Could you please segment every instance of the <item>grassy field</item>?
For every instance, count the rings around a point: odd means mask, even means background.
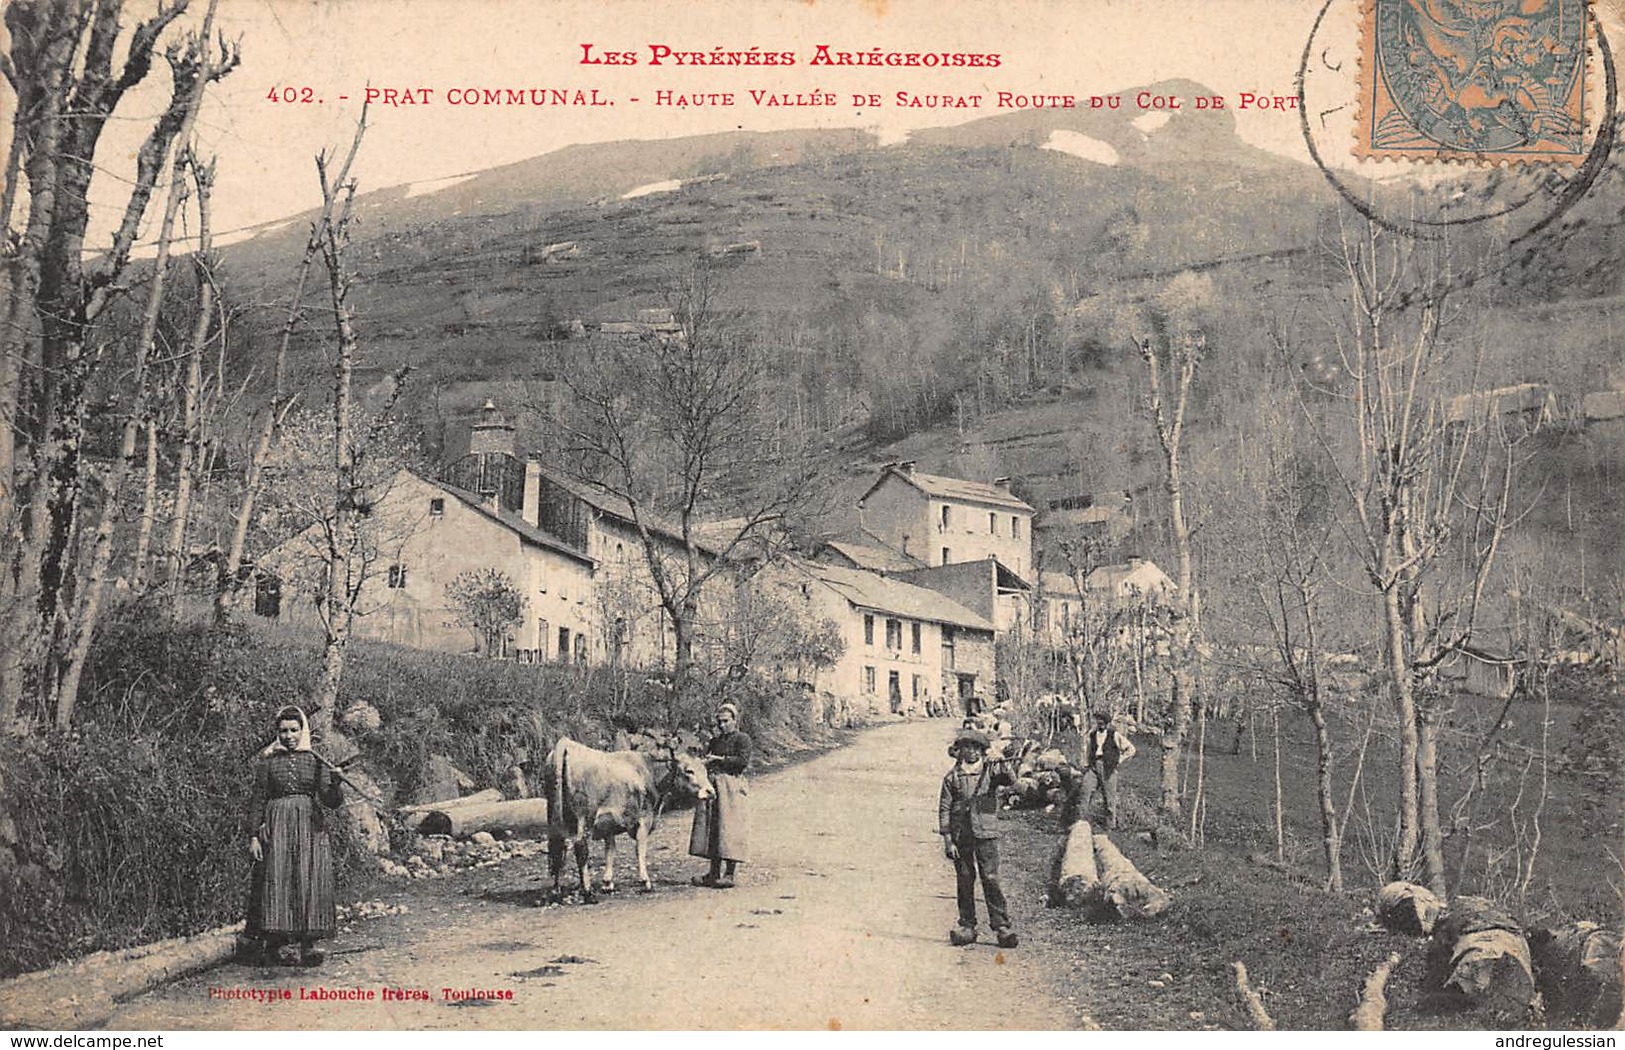
[[[1069,910],[1045,909],[1037,917],[1044,936],[1074,956],[1059,990],[1078,1001],[1105,1028],[1246,1029],[1250,1023],[1234,991],[1233,961],[1243,961],[1277,1024],[1284,1029],[1344,1029],[1362,980],[1392,951],[1403,957],[1389,983],[1389,1028],[1458,1030],[1526,1022],[1456,1010],[1423,992],[1426,941],[1374,928],[1370,907],[1381,882],[1380,851],[1391,841],[1395,778],[1385,712],[1378,712],[1344,853],[1345,892],[1327,893],[1315,799],[1312,736],[1306,717],[1282,711],[1281,769],[1286,865],[1274,866],[1274,749],[1270,718],[1261,714],[1233,752],[1234,722],[1209,728],[1201,849],[1160,849],[1139,833],[1152,826],[1159,750],[1153,737],[1138,738],[1139,755],[1124,767],[1127,825],[1113,840],[1175,902],[1163,918],[1142,924],[1090,925]],[[1515,703],[1498,757],[1489,760],[1484,791],[1468,800],[1446,845],[1451,893],[1487,896],[1506,906],[1530,928],[1586,918],[1618,931],[1622,923],[1618,853],[1622,808],[1617,750],[1598,754],[1599,739],[1617,740],[1618,695],[1600,676],[1563,680],[1555,690],[1547,744],[1547,801],[1540,805],[1540,703]],[[1049,858],[1065,834],[1056,813],[1008,813],[1009,890],[1029,902],[1043,900]],[[1459,705],[1447,735],[1440,799],[1449,808],[1465,793],[1473,766],[1469,750],[1501,708],[1499,701]],[[1336,718],[1340,763],[1336,779],[1339,809],[1346,803],[1356,749],[1372,712],[1352,704]],[[1534,1022],[1569,1028],[1573,1021],[1555,1016]]]

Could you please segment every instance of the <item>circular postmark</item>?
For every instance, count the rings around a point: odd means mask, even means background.
[[[1394,0],[1324,0],[1305,43],[1296,79],[1300,129],[1312,162],[1342,200],[1363,217],[1397,234],[1435,240],[1455,228],[1503,220],[1509,244],[1527,240],[1551,225],[1585,196],[1605,169],[1616,140],[1617,77],[1611,49],[1595,13],[1583,7],[1602,80],[1602,105],[1586,107],[1572,140],[1577,149],[1589,130],[1591,146],[1557,163],[1532,154],[1509,163],[1508,147],[1526,141],[1553,96],[1582,97],[1581,87],[1568,78],[1587,76],[1584,56],[1572,54],[1587,38],[1572,22],[1522,33],[1491,47],[1522,48],[1520,74],[1498,73],[1491,64],[1454,84],[1454,99],[1432,78],[1415,75],[1429,41],[1406,15],[1415,5]],[[1378,141],[1384,119],[1427,147],[1409,155],[1354,147],[1359,133]],[[1378,119],[1372,112],[1373,79],[1383,74],[1386,61],[1388,109]],[[1471,119],[1463,103],[1486,102],[1495,119]],[[1356,24],[1355,12],[1366,20],[1358,45],[1337,33]],[[1390,192],[1401,181],[1408,192]],[[1333,26],[1333,16],[1351,16]]]

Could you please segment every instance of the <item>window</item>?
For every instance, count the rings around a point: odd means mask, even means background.
[[[627,645],[628,627],[625,617],[617,617],[613,624],[611,660],[615,663],[620,663],[622,659]]]
[[[444,515],[445,507],[445,502],[444,498],[437,497],[430,500],[429,513],[431,517],[439,517]]]
[[[550,635],[550,628],[549,621],[544,618],[538,620],[537,639],[537,659],[546,659],[548,654],[548,646]]]
[[[585,664],[588,659],[588,650],[587,639],[585,634],[579,632],[575,635],[574,642],[574,652],[575,662]]]
[[[618,565],[625,565],[626,558],[623,544],[618,542],[615,547],[615,560]]]
[[[397,563],[391,565],[388,570],[388,581],[387,586],[392,589],[401,589],[407,586],[407,567],[403,564]]]
[[[561,661],[568,661],[571,653],[571,632],[569,628],[562,626],[558,628],[557,637],[558,644],[556,652],[557,658]]]
[[[940,529],[945,530],[950,526],[950,507],[947,505],[943,505],[940,510]]]
[[[922,625],[916,622],[911,625],[911,649],[914,654],[920,654],[922,642]]]
[[[875,617],[871,614],[864,614],[864,641],[865,645],[874,646],[875,622]]]
[[[922,697],[923,689],[923,682],[920,675],[912,675],[912,698],[917,707]]]
[[[895,619],[887,619],[886,624],[886,645],[889,650],[902,650],[902,625],[900,621]]]
[[[876,687],[876,669],[872,666],[865,666],[863,669],[863,689],[866,694],[874,694]]]
[[[942,666],[950,669],[955,667],[956,654],[955,649],[956,644],[955,629],[945,624],[942,628]]]
[[[1011,534],[1012,538],[1020,538],[1021,534],[1021,520],[1018,516],[1012,515]]]
[[[255,582],[254,613],[263,617],[277,618],[280,613],[281,590],[280,581],[277,577],[266,574],[256,575]]]
[[[990,535],[997,535],[997,515],[993,512],[989,512],[988,516],[989,522],[989,531]]]
[[[942,547],[942,560],[941,564],[946,565],[950,563],[951,559],[951,549],[947,547]]]

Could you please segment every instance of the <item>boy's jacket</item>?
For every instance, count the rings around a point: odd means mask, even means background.
[[[956,765],[943,779],[939,800],[939,834],[950,834],[955,838],[969,837],[979,839],[999,838],[996,816],[998,787],[1014,784],[1014,777],[1008,762],[986,761],[975,773],[965,773]]]

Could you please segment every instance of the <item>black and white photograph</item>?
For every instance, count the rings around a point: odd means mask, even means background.
[[[1625,123],[1617,90],[1622,0],[0,0],[0,1030],[26,1035],[235,1033],[592,1032],[1042,1033],[1472,1032],[1607,1047],[1621,1024],[1625,882]]]

